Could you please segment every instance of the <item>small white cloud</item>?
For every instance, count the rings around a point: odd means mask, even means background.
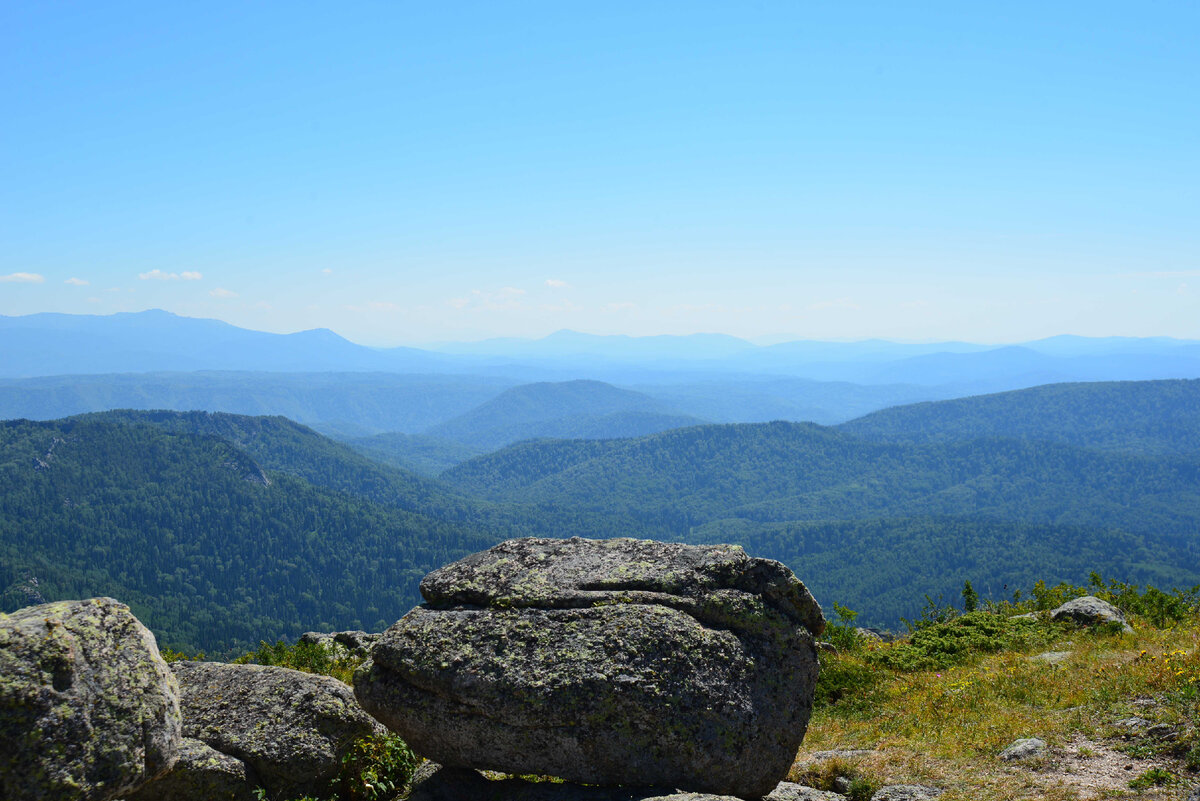
[[[224,288],[215,288],[209,292],[210,297],[226,299],[238,297],[237,293]]]
[[[547,279],[545,282],[545,286],[553,288],[565,288],[569,285],[567,282],[559,279]]]
[[[6,275],[0,277],[0,282],[25,283],[43,283],[45,279],[42,275],[32,273],[19,272]]]
[[[326,275],[329,275],[333,273],[333,270],[330,268],[323,268],[321,272]]]
[[[90,282],[84,279],[82,279],[75,277],[67,279],[64,283],[75,286],[87,286]]]
[[[493,292],[486,292],[476,289],[470,291],[466,297],[448,299],[447,304],[456,309],[514,310],[526,307],[522,297],[527,295],[527,290],[509,286]]]
[[[201,280],[203,277],[200,272],[192,271],[185,271],[181,273],[168,273],[156,268],[150,271],[137,274],[140,280],[164,280],[168,281],[187,280]]]
[[[811,311],[834,310],[839,310],[856,311],[861,310],[861,306],[855,303],[848,298],[838,298],[840,299],[817,302],[806,306],[806,310]]]

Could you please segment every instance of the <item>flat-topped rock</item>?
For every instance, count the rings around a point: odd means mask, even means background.
[[[108,597],[79,601],[63,601],[24,608],[9,615],[0,614],[0,798],[10,801],[106,801],[130,792],[169,769],[177,757],[181,734],[180,714],[175,678],[160,656],[154,637],[132,614],[127,606]]]
[[[1132,633],[1133,629],[1128,624],[1123,612],[1112,604],[1094,596],[1085,596],[1068,601],[1055,609],[1050,614],[1051,620],[1068,620],[1083,625],[1095,625],[1108,624],[1119,625],[1125,633]]]
[[[691,546],[626,539],[592,540],[515,539],[431,573],[420,585],[427,602],[386,631],[355,678],[356,693],[364,708],[402,736],[415,751],[447,766],[555,776],[585,784],[665,787],[757,799],[772,791],[789,769],[807,726],[818,669],[813,636],[825,626],[820,608],[790,570],[776,562],[751,558],[736,546]]]

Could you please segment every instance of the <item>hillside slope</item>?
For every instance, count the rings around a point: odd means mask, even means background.
[[[1200,380],[1166,380],[1139,382],[1108,382],[1056,384],[990,395],[901,406],[878,411],[839,426],[840,431],[878,442],[945,443],[984,437],[1006,437],[1064,443],[1089,448],[1149,455],[1173,455],[1200,459]]]
[[[287,448],[272,453],[262,442],[243,447],[219,433],[226,426],[239,436],[237,422],[217,419],[211,431],[196,431],[184,417],[160,425],[120,415],[98,415],[53,422],[7,421],[0,426],[0,591],[32,576],[47,599],[110,595],[127,600],[165,645],[197,647],[219,652],[312,629],[383,628],[420,601],[416,583],[430,569],[495,543],[496,537],[466,524],[380,502],[336,488],[337,476],[326,486],[269,467]],[[413,510],[431,502],[428,495],[403,499]],[[394,495],[394,485],[384,485],[380,494]],[[264,421],[263,430],[279,427],[277,421]],[[265,453],[261,463],[250,451]]]
[[[492,450],[520,440],[538,438],[600,439],[635,436],[703,422],[696,418],[680,414],[661,402],[641,393],[615,387],[599,381],[577,380],[557,383],[541,382],[511,388],[463,415],[427,429],[427,435],[464,444],[480,450]]]
[[[862,610],[870,620],[892,622],[915,611],[894,605],[903,597],[893,589],[951,592],[967,577],[996,598],[1006,585],[1050,578],[1079,581],[1091,570],[1168,585],[1200,582],[1200,545],[1193,534],[1200,526],[1200,466],[1184,461],[1100,452],[1052,443],[994,439],[936,445],[864,442],[837,430],[808,424],[771,423],[692,427],[629,440],[523,443],[471,460],[443,474],[443,479],[464,493],[524,507],[531,519],[556,520],[558,535],[625,536],[741,543],[749,552],[782,560],[825,596]]]

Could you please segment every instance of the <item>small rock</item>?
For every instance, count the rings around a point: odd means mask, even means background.
[[[1037,613],[1023,613],[1025,614],[1013,615],[1008,619],[1015,620],[1039,620]]]
[[[848,795],[852,786],[852,781],[848,776],[835,776],[832,782],[833,790],[837,793],[843,795]]]
[[[942,794],[942,790],[934,787],[918,785],[890,785],[882,788],[872,795],[871,801],[925,801],[936,798]]]
[[[1175,727],[1165,723],[1159,723],[1149,726],[1146,730],[1146,736],[1161,740],[1174,740],[1178,738],[1178,732]]]
[[[1120,624],[1126,633],[1132,633],[1132,629],[1128,624],[1123,613],[1116,607],[1109,603],[1093,596],[1085,596],[1066,602],[1050,613],[1051,620],[1070,620],[1082,625]]]
[[[184,737],[181,744],[179,760],[167,774],[145,785],[135,793],[127,796],[125,801],[255,801],[255,790],[260,784],[252,770],[240,760],[219,752],[200,741]]]
[[[1006,761],[1024,760],[1043,756],[1046,750],[1046,743],[1038,738],[1025,738],[1016,740],[1000,753],[999,758]]]
[[[1069,651],[1050,651],[1041,653],[1031,657],[1031,661],[1038,661],[1053,665],[1058,664],[1070,657],[1073,652]]]
[[[844,801],[844,795],[834,792],[820,790],[803,785],[789,782],[781,782],[769,795],[765,797],[763,801]]]
[[[1150,721],[1140,717],[1135,716],[1114,721],[1112,725],[1115,728],[1127,730],[1133,732],[1140,732],[1145,730],[1150,727],[1151,723]]]
[[[108,597],[79,601],[64,601],[27,607],[8,615],[0,614],[0,798],[11,801],[106,801],[132,791],[167,771],[177,758],[181,735],[180,712],[175,678],[159,653],[154,637],[133,615],[127,606]]]
[[[1193,788],[1187,797],[1186,801],[1200,801],[1200,785]]]
[[[271,796],[289,797],[326,794],[344,755],[355,741],[367,735],[383,735],[387,731],[356,704],[351,688],[336,679],[273,666],[195,662],[176,662],[171,665],[179,682],[184,734],[249,764]]]

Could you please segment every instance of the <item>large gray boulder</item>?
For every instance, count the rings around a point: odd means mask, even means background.
[[[255,801],[255,791],[261,784],[251,769],[239,759],[219,752],[200,741],[185,737],[182,741],[178,760],[167,774],[145,785],[136,792],[126,797],[125,801]]]
[[[176,662],[171,664],[179,683],[184,734],[247,764],[272,796],[288,797],[326,794],[342,758],[356,740],[365,736],[386,734],[386,730],[358,706],[350,688],[334,678],[271,666],[198,662]]]
[[[127,606],[109,598],[45,603],[0,616],[0,797],[8,801],[106,801],[133,790],[169,769],[177,756],[180,739],[180,713],[175,679],[160,655],[153,635],[134,617]]]
[[[1126,633],[1132,633],[1132,629],[1128,624],[1122,611],[1108,602],[1093,596],[1084,596],[1067,602],[1054,609],[1050,614],[1051,620],[1068,620],[1082,625],[1119,624]]]
[[[814,637],[825,627],[820,608],[793,574],[778,562],[750,558],[737,546],[691,546],[625,539],[599,540],[514,539],[429,574],[420,586],[426,602],[386,631],[354,679],[362,706],[402,736],[416,752],[449,766],[557,776],[575,782],[604,785],[660,786],[750,798],[764,797],[786,775],[806,730],[818,670]]]

